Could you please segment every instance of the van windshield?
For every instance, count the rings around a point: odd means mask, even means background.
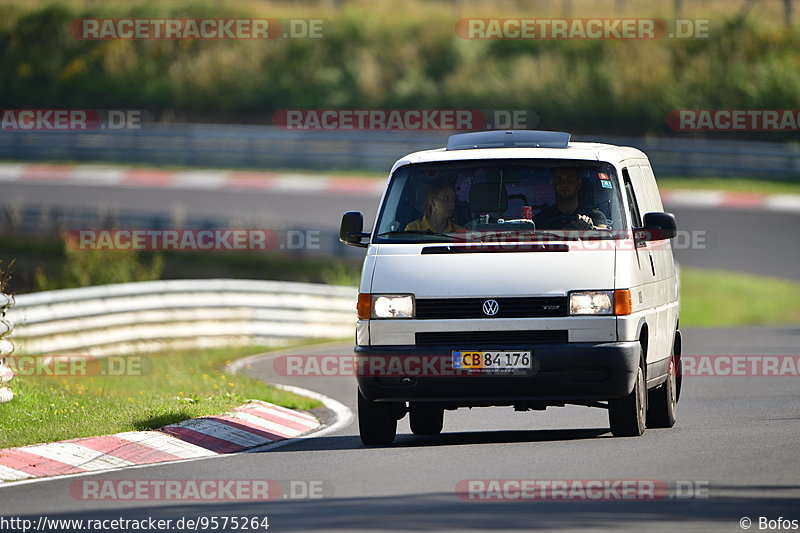
[[[374,234],[373,242],[456,242],[465,240],[525,242],[543,238],[568,239],[607,239],[620,238],[624,227],[617,177],[613,165],[604,162],[577,160],[485,160],[413,164],[400,167],[392,177]]]

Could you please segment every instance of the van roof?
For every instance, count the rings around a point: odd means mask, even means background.
[[[482,132],[450,136],[447,148],[441,148],[416,152],[407,155],[397,161],[392,168],[392,172],[402,166],[416,163],[495,159],[561,159],[594,160],[616,164],[627,159],[646,159],[646,155],[636,148],[589,142],[570,142],[568,133],[519,130]],[[527,147],[497,147],[485,148],[481,145],[497,146],[497,143],[514,137],[519,144],[528,145]],[[534,147],[529,144],[541,140],[541,147]],[[469,147],[472,143],[476,148]]]

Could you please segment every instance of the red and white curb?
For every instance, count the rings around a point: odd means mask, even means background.
[[[164,462],[211,457],[223,454],[247,451],[303,436],[322,427],[322,423],[314,416],[261,401],[252,401],[225,414],[191,419],[152,431],[126,432],[108,436],[82,438],[44,444],[31,445],[14,448],[0,449],[0,481],[19,481],[45,477],[96,472]],[[307,391],[296,391],[306,395]]]
[[[251,171],[199,170],[174,171],[158,169],[89,165],[9,164],[0,164],[0,182],[19,182],[73,185],[91,185],[152,188],[259,191],[277,191],[289,193],[307,194],[311,192],[354,195],[380,196],[386,181],[373,178],[294,173],[278,173]]]
[[[800,195],[788,194],[769,194],[746,192],[737,192],[710,190],[668,190],[660,192],[664,205],[679,207],[740,209],[761,210],[792,213],[800,213]]]
[[[153,168],[133,168],[114,166],[82,165],[20,164],[0,163],[0,182],[44,183],[70,185],[95,185],[140,188],[160,188],[206,190],[267,191],[302,194],[316,193],[379,197],[385,187],[385,180],[381,179],[353,176],[334,176],[322,174],[280,173],[249,171],[234,171],[207,169],[176,171]],[[662,201],[671,207],[719,208],[761,210],[792,213],[800,213],[800,195],[788,194],[769,194],[707,190],[662,190]]]

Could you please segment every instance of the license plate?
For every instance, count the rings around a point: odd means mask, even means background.
[[[496,372],[523,370],[530,370],[532,367],[532,353],[529,351],[475,351],[464,350],[460,351],[452,351],[452,362],[453,368],[467,370],[474,370],[482,372]]]

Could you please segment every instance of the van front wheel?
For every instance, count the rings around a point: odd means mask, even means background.
[[[652,428],[670,428],[675,424],[676,418],[677,387],[676,378],[677,370],[673,353],[669,361],[667,379],[661,386],[649,392],[647,416],[646,426]]]
[[[608,400],[608,407],[609,421],[612,434],[616,437],[631,436],[641,436],[645,430],[647,394],[644,372],[640,364],[638,368],[635,383],[632,391],[626,397]]]
[[[360,436],[364,445],[388,445],[392,443],[396,435],[397,419],[391,405],[382,404],[368,400],[358,390],[358,419]]]

